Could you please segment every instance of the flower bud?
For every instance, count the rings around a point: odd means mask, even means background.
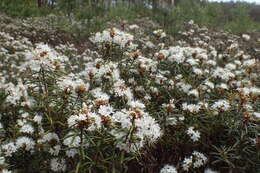
[[[76,88],[76,92],[79,94],[83,94],[87,89],[84,85],[81,85]]]

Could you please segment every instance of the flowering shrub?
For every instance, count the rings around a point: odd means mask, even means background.
[[[0,154],[0,171],[5,172],[40,172],[44,171],[61,172],[133,172],[134,166],[141,172],[159,172],[163,173],[180,172],[211,172],[231,170],[237,172],[257,170],[259,153],[259,124],[260,105],[259,60],[247,51],[240,47],[240,42],[248,39],[222,33],[217,33],[214,37],[210,35],[207,28],[200,28],[191,22],[187,25],[188,30],[180,34],[180,38],[172,43],[163,30],[156,30],[150,35],[134,30],[129,26],[128,30],[131,34],[116,28],[111,28],[95,34],[89,39],[93,46],[81,53],[77,52],[74,45],[61,45],[54,47],[42,43],[34,44],[24,37],[16,39],[6,32],[0,32],[0,133],[1,137]],[[218,40],[218,37],[225,37],[227,40]],[[136,33],[140,38],[135,37]]]

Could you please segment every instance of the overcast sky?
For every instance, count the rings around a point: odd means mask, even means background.
[[[260,0],[232,0],[235,1],[244,1],[252,3],[256,3],[260,4]],[[224,1],[222,2],[227,1],[232,1],[230,0],[208,0],[211,1]]]

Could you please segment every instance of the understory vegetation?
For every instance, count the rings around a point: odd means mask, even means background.
[[[38,7],[35,1],[28,0],[15,6],[13,1],[2,0],[0,6],[5,14],[0,14],[0,173],[41,173],[58,172],[81,173],[215,173],[258,173],[260,166],[260,37],[257,20],[248,16],[246,4],[240,3],[240,13],[234,9],[230,14],[241,15],[241,20],[230,19],[234,25],[215,16],[224,4],[197,4],[198,13],[180,10],[188,1],[182,2],[171,12],[158,9],[157,13],[140,5],[132,6],[123,4],[109,9],[96,5],[96,9],[89,6],[79,8],[69,0],[53,8]],[[223,26],[217,27],[217,21],[223,22]],[[228,30],[233,32],[222,30],[225,23]],[[231,28],[240,25],[245,28]],[[203,20],[201,14],[207,14]],[[17,10],[24,6],[23,11]]]
[[[64,24],[62,19],[59,26],[62,30],[67,26],[72,27],[74,32],[83,34],[89,36],[90,33],[99,31],[101,29],[105,29],[104,23],[115,20],[118,21],[132,21],[137,18],[142,18],[147,17],[163,26],[167,33],[171,34],[175,34],[183,29],[183,23],[193,19],[197,24],[220,29],[237,33],[256,31],[260,31],[260,5],[245,3],[247,2],[239,2],[219,3],[215,2],[207,3],[203,1],[193,0],[176,0],[177,5],[166,8],[161,8],[157,1],[141,0],[135,0],[134,3],[130,0],[126,1],[114,0],[115,4],[108,0],[111,3],[107,3],[103,0],[91,0],[87,1],[79,0],[66,0],[58,1],[53,6],[47,4],[47,0],[38,0],[41,1],[45,1],[45,5],[43,5],[39,8],[36,0],[2,0],[0,4],[0,11],[15,17],[27,17],[44,16],[51,14],[69,18],[69,23]],[[80,23],[82,30],[79,31],[78,25],[74,23]]]

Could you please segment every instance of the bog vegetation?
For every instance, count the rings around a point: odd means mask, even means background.
[[[260,155],[260,34],[254,31],[258,26],[257,20],[248,16],[246,4],[239,4],[246,10],[236,14],[242,16],[240,21],[231,20],[238,26],[243,22],[247,22],[247,26],[241,30],[232,30],[246,33],[236,35],[211,26],[217,25],[215,17],[210,18],[207,12],[208,22],[200,16],[191,15],[191,10],[183,12],[181,4],[188,1],[180,2],[172,13],[159,8],[152,19],[151,15],[155,12],[138,5],[132,6],[124,4],[108,9],[97,5],[95,9],[88,6],[79,8],[70,1],[65,1],[52,9],[45,7],[38,8],[36,1],[24,1],[15,5],[10,1],[3,0],[0,6],[6,14],[0,14],[0,173],[18,172],[45,173],[49,172],[92,173],[178,173],[218,173],[238,173],[243,172],[258,173],[260,165],[259,159]],[[220,9],[227,4],[202,4],[192,2],[204,12],[211,6]],[[249,20],[243,21],[244,14]],[[169,26],[163,25],[168,19]],[[225,25],[224,19],[218,19]],[[208,24],[208,27],[197,24]],[[171,20],[176,21],[171,26]],[[27,7],[20,11],[20,7]],[[158,24],[154,20],[163,22]],[[173,25],[177,28],[173,32]],[[50,12],[54,14],[44,15]]]

